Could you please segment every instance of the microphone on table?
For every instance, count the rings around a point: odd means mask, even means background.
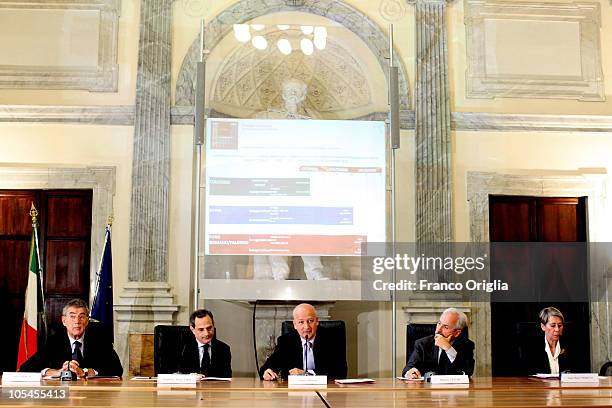
[[[75,381],[77,380],[77,376],[75,372],[68,370],[64,370],[60,372],[60,381]]]

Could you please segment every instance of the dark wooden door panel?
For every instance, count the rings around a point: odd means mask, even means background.
[[[91,196],[76,195],[72,192],[56,192],[48,192],[47,209],[47,215],[48,219],[47,228],[47,237],[72,237],[85,238],[90,235],[91,227]]]
[[[4,239],[0,241],[0,282],[10,294],[14,294],[25,293],[28,278],[29,262],[27,254],[29,253],[30,241],[22,240],[16,240]],[[24,300],[22,299],[22,305]]]
[[[586,198],[542,198],[538,200],[537,208],[538,220],[538,240],[546,242],[586,242],[585,208]]]
[[[536,208],[534,199],[530,197],[490,196],[490,242],[521,242],[534,240],[536,234],[535,223]]]
[[[45,286],[45,292],[50,295],[65,293],[69,293],[77,296],[82,294],[83,288],[87,288],[88,279],[82,272],[84,264],[90,264],[85,261],[87,245],[83,242],[79,241],[47,240],[46,269],[48,271]]]
[[[0,190],[0,236],[30,236],[32,227],[31,219],[29,215],[32,203],[37,204],[38,200],[36,192],[26,191],[21,192],[18,194],[13,194],[8,190]]]

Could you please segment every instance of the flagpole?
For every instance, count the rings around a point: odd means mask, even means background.
[[[92,300],[90,314],[90,316],[96,303],[99,291],[99,287],[101,276],[101,271],[104,259],[105,252],[107,243],[108,242],[107,235],[111,233],[112,225],[114,219],[112,215],[110,215],[107,220],[107,224],[105,230],[105,238],[104,245],[101,252],[100,260],[98,269],[96,273],[96,283],[94,291],[94,297]]]
[[[33,201],[31,205],[30,215],[32,219],[32,226],[35,238],[35,247],[37,259],[37,264],[41,298],[42,304],[42,320],[44,327],[45,335],[47,331],[46,328],[46,307],[44,293],[44,289],[43,270],[41,261],[40,257],[40,253],[38,239],[38,222],[37,215],[38,217],[38,212],[35,207]]]

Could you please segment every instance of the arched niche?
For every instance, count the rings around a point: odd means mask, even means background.
[[[271,1],[264,4],[256,0],[242,0],[226,9],[207,25],[205,34],[206,48],[215,54],[215,48],[233,35],[233,25],[261,19],[271,15],[285,15],[290,18],[308,15],[312,18],[321,20],[326,19],[332,24],[351,33],[342,37],[340,41],[330,38],[330,46],[336,53],[328,52],[328,56],[321,55],[328,67],[339,66],[329,55],[334,55],[339,59],[349,55],[345,60],[355,86],[338,88],[342,92],[362,96],[363,100],[353,106],[339,106],[336,111],[329,106],[335,101],[347,100],[346,95],[339,95],[329,91],[340,81],[333,81],[339,74],[331,69],[326,82],[315,76],[308,77],[308,73],[301,72],[302,79],[309,83],[309,98],[307,102],[325,118],[347,118],[362,117],[380,110],[380,104],[372,99],[369,107],[367,97],[386,97],[386,84],[383,92],[370,75],[372,64],[377,65],[376,69],[387,81],[389,48],[387,35],[370,18],[348,5],[338,0],[305,1],[300,5],[290,5],[284,0]],[[221,113],[231,116],[248,116],[253,112],[262,109],[265,102],[274,106],[279,80],[265,82],[260,78],[251,80],[247,90],[250,94],[236,100],[249,102],[242,106],[223,100],[217,100],[216,106],[220,106]],[[175,98],[177,106],[193,106],[194,100],[196,62],[199,56],[199,38],[195,38],[183,60],[177,79]],[[213,103],[219,96],[220,79],[224,81],[227,87],[228,73],[222,69],[235,65],[237,58],[245,56],[249,49],[240,45],[229,51],[217,68],[213,70],[211,85],[207,90],[207,96]],[[400,79],[400,109],[405,110],[410,109],[410,95],[404,67],[399,63]],[[277,60],[277,66],[298,77],[285,67],[295,66],[297,55],[284,61]],[[354,44],[350,44],[350,35],[360,42],[359,47],[366,51],[357,56],[353,55]],[[264,101],[249,101],[248,97],[261,96],[262,92],[267,94]],[[400,61],[396,54],[394,50],[394,61]],[[364,85],[359,87],[360,81],[365,81]],[[330,93],[321,96],[321,91]],[[255,96],[255,89],[260,94]],[[272,37],[278,33],[271,32]]]

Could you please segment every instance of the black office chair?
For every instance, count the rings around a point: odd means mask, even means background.
[[[599,374],[601,376],[612,376],[612,361],[607,361],[609,362],[604,363],[601,368]]]
[[[192,339],[193,335],[188,326],[158,325],[154,329],[154,364],[155,376],[159,373],[174,373],[178,371],[178,366],[183,345]]]
[[[434,334],[436,329],[436,323],[408,323],[406,326],[406,365],[414,349],[415,342],[419,339]],[[468,328],[467,326],[466,328],[462,330],[460,337],[469,337]]]
[[[344,355],[346,361],[346,331],[345,322],[340,320],[319,320],[319,327],[323,328],[330,333],[332,338],[336,341],[335,349]],[[283,321],[281,327],[281,334],[286,334],[290,332],[295,330],[293,326],[293,321]]]

